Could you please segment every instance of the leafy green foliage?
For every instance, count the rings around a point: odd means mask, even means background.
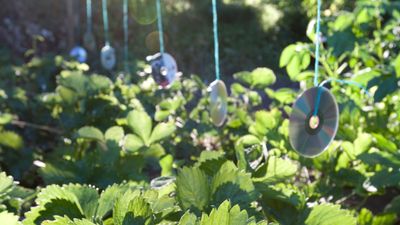
[[[305,159],[292,150],[288,140],[290,107],[300,91],[292,88],[275,88],[281,84],[281,75],[286,73],[293,82],[299,82],[302,90],[312,85],[315,31],[315,19],[310,22],[306,33],[311,42],[297,42],[286,47],[279,58],[281,70],[273,71],[265,67],[237,73],[227,81],[231,95],[228,99],[228,117],[225,125],[217,129],[211,123],[208,109],[209,101],[203,76],[182,77],[166,90],[159,90],[143,63],[137,64],[140,76],[125,74],[125,78],[90,74],[87,65],[64,60],[61,56],[33,57],[26,64],[16,65],[0,57],[4,69],[0,70],[0,77],[5,78],[0,83],[0,168],[20,181],[20,186],[4,173],[0,173],[0,220],[12,224],[22,220],[24,224],[217,224],[302,224],[306,225],[355,224],[365,225],[396,224],[399,220],[400,155],[399,151],[399,84],[398,27],[400,16],[398,3],[391,1],[357,1],[354,5],[333,0],[324,2],[320,67],[320,79],[339,78],[360,82],[374,97],[369,99],[355,88],[331,82],[330,89],[337,99],[341,110],[338,134],[325,153],[314,159]],[[225,1],[221,9],[243,7],[252,10],[267,2],[232,1]],[[284,0],[275,4],[287,14],[294,8]],[[315,0],[304,0],[302,5],[315,6]],[[199,1],[190,1],[189,5],[206,7]],[[246,33],[240,35],[245,39],[256,38]],[[223,54],[231,54],[229,46]],[[223,15],[234,18],[238,15]],[[222,30],[234,29],[229,26]]]

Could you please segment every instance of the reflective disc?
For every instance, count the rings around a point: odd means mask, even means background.
[[[83,42],[84,40],[84,47],[90,51],[92,51],[92,52],[96,50],[96,43],[95,38],[92,32],[88,31],[84,34]]]
[[[70,56],[75,59],[79,62],[82,63],[86,62],[87,58],[87,53],[85,49],[83,47],[79,46],[75,46],[70,52]]]
[[[315,87],[305,91],[294,103],[292,112],[290,116],[289,131],[289,137],[292,147],[300,154],[306,157],[314,157],[324,152],[335,137],[338,127],[338,118],[339,112],[337,103],[334,97],[329,90],[323,87]],[[317,115],[314,117],[314,111],[318,96],[320,95],[319,105]]]
[[[115,65],[116,61],[115,49],[108,44],[106,44],[101,50],[101,63],[104,69],[111,70],[112,70]]]
[[[162,56],[160,55],[162,54],[158,53],[153,56],[148,57],[151,64],[152,72],[153,79],[157,82],[156,83],[162,88],[168,88],[176,79],[178,75],[178,70],[177,65],[175,60],[170,54],[166,53],[165,52]]]
[[[226,118],[227,114],[228,106],[227,101],[228,95],[226,87],[223,81],[219,80],[217,80],[210,84],[210,85],[208,89],[210,93],[210,114],[212,122],[217,126],[222,126]]]

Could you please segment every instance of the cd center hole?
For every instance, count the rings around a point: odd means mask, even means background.
[[[317,116],[313,116],[311,117],[310,118],[309,123],[309,127],[314,130],[318,128],[320,121],[319,117]]]
[[[161,75],[166,76],[168,73],[168,69],[164,66],[160,68]]]

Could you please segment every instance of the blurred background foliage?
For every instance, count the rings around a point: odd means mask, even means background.
[[[279,56],[284,47],[294,42],[307,40],[305,32],[309,20],[316,12],[316,0],[224,0],[219,2],[219,11],[222,73],[227,77],[238,71],[249,70],[259,66],[266,66],[276,71],[280,71],[279,64]],[[75,43],[82,43],[82,37],[86,27],[86,10],[85,1],[73,1],[73,20],[69,19],[67,7],[69,1],[61,1],[43,0],[37,1],[23,0],[7,1],[1,0],[0,19],[0,46],[10,48],[15,60],[21,59],[28,49],[36,48],[36,54],[43,54],[50,52],[57,54],[66,54]],[[180,70],[188,74],[199,74],[207,81],[213,78],[213,58],[211,2],[194,0],[164,0],[164,24],[166,43],[166,49],[176,57]],[[129,46],[132,65],[136,65],[136,61],[144,60],[146,56],[157,52],[159,47],[156,23],[155,0],[130,0],[129,37]],[[110,27],[112,44],[117,48],[119,58],[122,58],[123,39],[122,16],[122,0],[109,0]],[[93,21],[98,51],[102,47],[103,39],[103,24],[101,12],[101,1],[93,0]],[[335,14],[341,9],[354,7],[353,1],[335,0],[324,1],[325,14]],[[93,52],[91,56],[92,65],[98,65],[98,52]],[[72,38],[69,29],[73,31]]]

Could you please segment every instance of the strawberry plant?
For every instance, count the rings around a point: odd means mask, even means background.
[[[303,40],[285,47],[280,58],[280,71],[262,67],[235,73],[229,81],[228,116],[224,126],[216,128],[210,120],[207,84],[200,75],[183,76],[166,90],[160,90],[143,62],[137,62],[138,72],[124,78],[100,74],[85,64],[69,61],[61,56],[28,54],[28,62],[14,64],[6,57],[1,56],[0,85],[0,169],[0,202],[0,222],[7,224],[75,224],[79,225],[172,224],[185,225],[204,224],[327,225],[336,224],[384,225],[398,224],[400,217],[400,127],[399,81],[400,77],[399,35],[400,5],[394,0],[346,2],[338,1],[327,1],[322,23],[320,79],[339,78],[357,82],[365,86],[369,93],[364,93],[356,88],[332,82],[328,86],[339,103],[340,113],[338,134],[325,153],[313,159],[305,158],[297,154],[289,144],[289,119],[292,105],[299,93],[312,86],[315,32],[315,20],[310,21],[306,34],[310,41]],[[292,80],[290,87],[280,87],[282,78]],[[303,1],[304,6],[314,5],[313,1]],[[284,8],[289,6],[283,2],[278,5]]]

